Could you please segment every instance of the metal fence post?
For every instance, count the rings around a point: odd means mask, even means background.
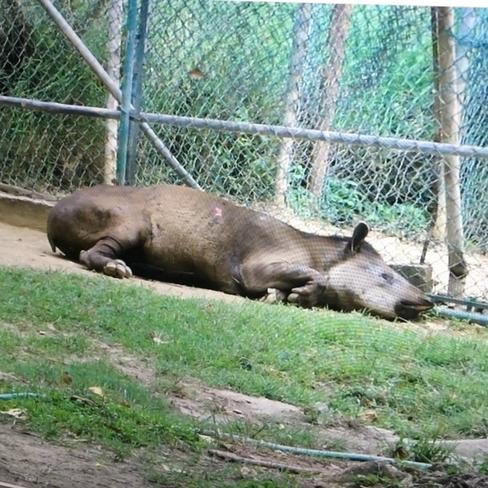
[[[135,45],[137,25],[137,0],[129,0],[126,26],[127,30],[126,36],[126,46],[123,73],[122,91],[121,112],[122,112],[119,127],[119,145],[117,155],[117,181],[119,185],[124,185],[126,178],[126,166],[130,124],[132,87],[133,85],[134,59]]]
[[[145,45],[147,30],[147,24],[149,5],[149,0],[141,0],[138,28],[136,39],[137,39],[135,51],[135,55],[132,88],[132,103],[136,117],[139,115],[141,107],[144,69]],[[129,185],[135,184],[137,150],[137,146],[139,138],[140,127],[138,122],[130,119],[128,148],[126,166],[126,178]]]

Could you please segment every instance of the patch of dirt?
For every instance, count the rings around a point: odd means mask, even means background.
[[[211,388],[194,382],[192,383],[187,382],[181,384],[177,393],[171,394],[170,403],[183,414],[202,420],[213,420],[217,423],[223,423],[235,420],[244,420],[253,423],[266,420],[289,424],[295,424],[304,421],[305,417],[301,409],[292,405],[262,397],[254,397],[236,392],[227,390]]]
[[[48,487],[53,488],[84,488],[88,487],[107,488],[126,486],[133,488],[160,487],[185,487],[196,480],[205,483],[191,486],[219,486],[224,483],[228,486],[235,480],[281,479],[285,465],[298,487],[306,488],[335,487],[344,485],[335,483],[352,463],[338,463],[299,456],[291,456],[281,453],[234,443],[213,445],[198,455],[178,450],[159,449],[155,451],[140,450],[124,460],[116,460],[112,454],[99,447],[70,440],[59,445],[46,441],[15,426],[0,423],[0,487],[10,484],[16,488]]]
[[[128,486],[136,488],[151,486],[145,479],[140,464],[133,459],[114,463],[113,455],[95,446],[75,445],[69,447],[55,445],[9,425],[0,424],[0,481],[18,484],[25,488],[43,486],[64,488],[70,486],[74,488],[85,488],[89,486],[113,488],[115,486]]]
[[[440,472],[435,472],[433,473],[418,477],[411,486],[414,488],[488,488],[488,476],[472,473],[468,473],[456,475],[450,475]]]
[[[100,356],[100,358],[108,359],[119,371],[143,384],[147,387],[153,389],[156,378],[156,372],[148,360],[140,359],[130,354],[121,346],[117,344],[107,344],[101,341],[91,339],[95,350]]]
[[[422,473],[418,472],[410,474],[388,465],[373,462],[365,463],[356,463],[325,460],[293,455],[255,448],[239,443],[221,442],[212,444],[198,455],[174,449],[151,451],[139,450],[125,460],[115,460],[113,455],[100,447],[70,440],[58,445],[24,431],[18,426],[0,423],[0,486],[9,486],[17,488],[83,488],[87,487],[104,488],[127,486],[134,488],[164,487],[181,488],[188,486],[219,486],[224,483],[228,486],[238,480],[283,479],[283,486],[289,486],[290,481],[294,482],[293,486],[304,488],[331,488],[363,486],[358,477],[372,475],[380,476],[378,486],[383,486],[381,479],[394,480],[399,486],[421,488],[488,488],[488,477],[476,474],[448,475],[442,472]]]

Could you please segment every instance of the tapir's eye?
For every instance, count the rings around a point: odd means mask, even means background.
[[[388,284],[392,284],[394,280],[394,279],[393,275],[386,273],[382,273],[381,276],[381,278],[385,280]]]

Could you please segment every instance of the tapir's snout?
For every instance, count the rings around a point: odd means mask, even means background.
[[[420,314],[432,308],[434,304],[424,296],[415,301],[405,300],[400,300],[395,306],[395,312],[398,317],[408,320],[414,319]]]

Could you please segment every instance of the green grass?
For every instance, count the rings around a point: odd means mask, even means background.
[[[164,400],[153,395],[145,388],[123,375],[112,366],[102,361],[84,362],[75,362],[68,366],[54,363],[41,357],[36,360],[17,361],[10,363],[8,370],[30,385],[29,391],[40,393],[40,397],[16,399],[1,402],[2,411],[17,407],[27,412],[27,421],[32,428],[47,438],[56,438],[62,433],[100,443],[113,450],[118,457],[124,457],[132,448],[143,447],[155,447],[163,443],[176,445],[180,441],[191,447],[198,447],[199,443],[195,427],[191,421],[173,413]],[[4,386],[0,380],[1,389],[7,391],[26,391],[26,387],[14,382]],[[91,393],[89,388],[95,386],[102,388],[103,396]],[[62,378],[67,372],[72,380],[70,385],[63,384]],[[3,360],[3,368],[7,366]]]
[[[33,423],[49,434],[61,425],[53,420],[54,427],[40,421],[50,410],[66,429],[87,437],[113,439],[119,446],[149,444],[163,432],[170,438],[190,439],[192,431],[182,419],[177,422],[181,429],[172,430],[172,422],[162,421],[169,411],[162,401],[103,361],[83,361],[92,356],[93,338],[119,344],[132,353],[148,359],[155,367],[158,377],[177,382],[178,378],[193,377],[208,383],[311,408],[317,402],[327,402],[333,414],[361,420],[363,412],[375,410],[375,425],[391,428],[408,437],[423,438],[431,434],[455,437],[488,436],[488,349],[484,332],[462,337],[454,334],[425,335],[401,326],[359,315],[309,311],[291,307],[248,302],[236,305],[199,300],[186,300],[160,296],[142,287],[121,285],[113,280],[15,269],[0,268],[0,323],[5,324],[0,333],[0,370],[14,373],[29,383],[51,391],[50,401],[22,400],[29,410]],[[113,402],[94,413],[72,403],[59,385],[59,379],[66,368],[73,378],[72,390],[83,396],[89,386],[101,386]],[[85,428],[80,410],[100,420]],[[117,418],[124,426],[108,427],[111,418]],[[134,431],[128,438],[116,433]],[[155,334],[163,343],[154,342]],[[132,406],[127,411],[126,400]]]

